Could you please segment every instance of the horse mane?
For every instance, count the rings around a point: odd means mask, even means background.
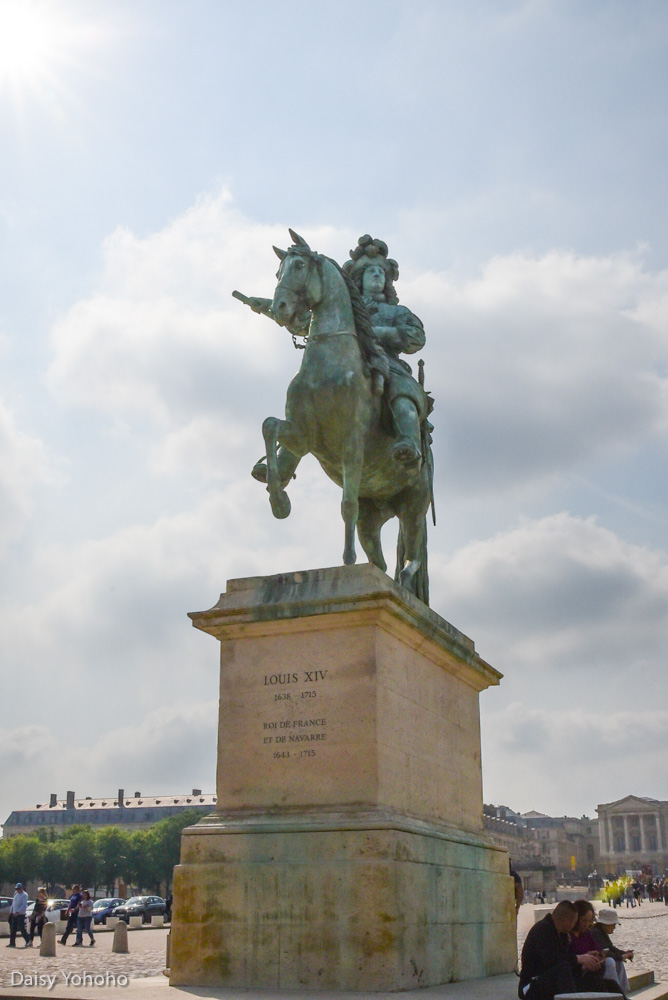
[[[361,294],[355,283],[341,267],[331,258],[325,257],[335,268],[344,280],[349,294],[357,337],[363,362],[368,374],[373,370],[377,371],[385,378],[389,378],[389,361],[385,352],[374,336],[371,317]]]
[[[317,264],[321,269],[323,261],[328,261],[332,265],[342,278],[349,294],[356,334],[365,372],[368,376],[377,371],[385,379],[389,378],[389,361],[385,352],[374,336],[371,317],[363,298],[356,284],[335,260],[311,250],[306,244],[296,243],[287,250],[289,254],[314,258]]]

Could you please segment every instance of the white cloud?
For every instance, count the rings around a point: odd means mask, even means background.
[[[128,725],[114,725],[105,720],[105,710],[85,713],[78,710],[57,727],[29,725],[7,730],[0,736],[0,768],[4,776],[4,797],[13,804],[8,808],[31,808],[33,804],[44,803],[53,791],[62,799],[66,790],[73,789],[80,796],[112,794],[120,787],[136,786],[146,794],[182,792],[196,785],[209,792],[215,791],[215,776],[218,706],[216,696],[205,702],[181,701],[178,705],[154,708]],[[1,815],[0,824],[8,817]]]
[[[49,459],[42,441],[18,428],[12,414],[0,399],[0,549],[20,535],[34,508],[36,493],[40,486],[54,481],[55,467]]]
[[[625,543],[613,533],[599,526],[593,518],[583,520],[564,513],[524,523],[484,541],[474,541],[460,549],[448,563],[434,559],[431,569],[441,605],[453,611],[456,623],[468,622],[477,644],[501,670],[538,674],[544,681],[547,669],[571,676],[576,672],[621,671],[656,663],[668,644],[668,555]],[[494,649],[503,649],[503,666],[494,660]]]
[[[518,254],[492,259],[477,279],[462,281],[446,274],[426,274],[402,285],[402,300],[424,318],[428,335],[427,384],[436,396],[437,447],[440,469],[456,470],[456,475],[442,473],[445,488],[467,495],[518,491],[531,484],[548,484],[567,471],[595,458],[615,455],[644,443],[668,428],[668,341],[664,335],[668,319],[667,272],[655,274],[645,271],[639,255],[617,254],[602,258],[588,258],[557,250],[536,259]]]
[[[596,805],[618,799],[629,793],[664,799],[667,793],[663,755],[656,750],[666,745],[668,737],[668,712],[643,701],[641,710],[637,705],[601,711],[591,704],[555,710],[548,704],[538,707],[515,702],[498,712],[485,713],[483,732],[486,801],[508,800],[518,810],[538,809],[552,815],[593,813]]]
[[[639,253],[593,258],[555,250],[538,258],[517,254],[492,259],[475,280],[446,273],[431,273],[399,282],[400,299],[423,318],[427,331],[427,384],[436,396],[437,475],[447,478],[447,491],[468,495],[517,490],[546,483],[596,457],[630,449],[668,427],[668,342],[663,334],[668,316],[667,273],[647,273]],[[98,292],[75,306],[56,325],[49,385],[66,402],[104,411],[119,423],[149,428],[166,439],[152,441],[154,469],[174,470],[181,461],[213,473],[240,460],[240,448],[269,410],[281,413],[288,383],[299,361],[285,332],[231,298],[232,288],[272,296],[276,261],[270,247],[287,239],[283,227],[258,225],[241,216],[226,192],[201,198],[187,213],[147,239],[121,229],[107,238]],[[312,246],[332,256],[355,242],[347,232],[321,228],[306,233]],[[220,462],[220,440],[232,438],[232,453]]]

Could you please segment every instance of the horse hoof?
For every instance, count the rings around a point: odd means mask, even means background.
[[[392,453],[394,460],[403,465],[410,465],[420,460],[421,456],[420,450],[408,439],[401,439],[394,447]]]
[[[355,565],[357,558],[356,552],[354,551],[351,553],[344,552],[343,557],[343,561],[344,565]]]
[[[258,481],[266,484],[267,480],[267,464],[263,461],[258,461],[251,470],[251,476]]]
[[[411,593],[415,594],[415,576],[418,566],[413,567],[410,565],[399,573],[399,584]]]
[[[270,494],[270,502],[273,515],[278,519],[283,519],[288,517],[291,511],[291,502],[286,492],[282,490],[278,492]]]

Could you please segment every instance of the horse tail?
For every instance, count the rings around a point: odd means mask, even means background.
[[[427,530],[426,515],[423,515],[422,535],[419,550],[417,557],[419,565],[411,580],[411,590],[424,604],[429,605],[429,588],[427,546]],[[403,529],[400,521],[397,543],[397,557],[395,577],[395,582],[400,582],[400,577],[406,561],[406,550]]]

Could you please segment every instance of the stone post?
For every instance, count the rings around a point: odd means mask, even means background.
[[[45,957],[56,957],[56,926],[53,922],[48,922],[43,925],[40,947],[40,956]]]
[[[114,929],[113,936],[112,953],[125,954],[129,953],[128,940],[128,927],[124,920],[120,920]]]

